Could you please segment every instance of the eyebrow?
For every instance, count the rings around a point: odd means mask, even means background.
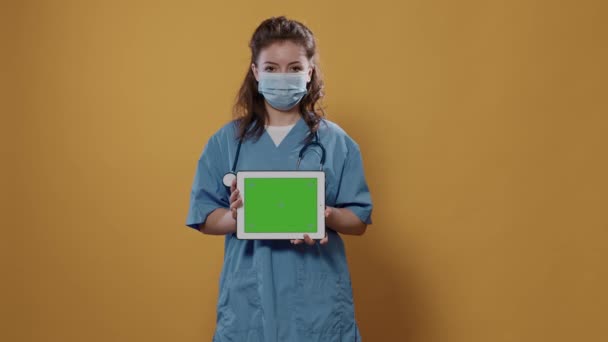
[[[271,64],[278,65],[278,63],[272,62],[267,62],[269,61],[262,63],[264,64]],[[295,63],[302,63],[299,61],[292,61],[294,62],[290,62],[288,65],[288,66]]]

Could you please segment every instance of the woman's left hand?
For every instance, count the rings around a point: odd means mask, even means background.
[[[308,234],[304,234],[304,239],[293,239],[292,238],[291,243],[295,245],[299,244],[303,242],[307,243],[309,245],[313,245],[317,242],[315,240],[311,238]],[[331,215],[333,207],[326,206],[325,211],[325,216],[326,220]],[[324,238],[320,240],[320,244],[323,245],[327,244],[328,240],[328,235],[326,231]]]

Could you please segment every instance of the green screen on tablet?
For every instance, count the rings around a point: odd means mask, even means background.
[[[244,183],[246,196],[244,232],[249,233],[305,233],[317,231],[318,214],[317,207],[317,178],[246,178]]]

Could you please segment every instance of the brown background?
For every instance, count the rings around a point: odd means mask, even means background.
[[[327,87],[327,117],[340,125],[360,144],[374,204],[374,222],[363,237],[345,236],[352,275],[357,313],[364,341],[447,341],[451,342],[542,341],[608,341],[607,298],[608,219],[607,102],[608,19],[606,1],[313,1],[223,1],[17,1],[1,4],[2,70],[2,241],[1,341],[210,341],[214,326],[219,273],[223,255],[223,237],[206,236],[184,226],[196,163],[206,139],[230,118],[231,103],[248,66],[248,39],[258,23],[269,16],[283,14],[306,23],[317,35]]]

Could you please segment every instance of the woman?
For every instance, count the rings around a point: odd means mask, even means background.
[[[324,94],[314,36],[302,23],[280,16],[264,20],[255,31],[250,42],[251,63],[235,104],[235,119],[222,127],[209,139],[200,157],[194,180],[186,225],[207,234],[225,235],[224,262],[220,278],[220,291],[217,306],[217,323],[213,341],[264,342],[361,341],[360,333],[355,319],[351,281],[343,243],[340,234],[362,235],[371,222],[372,202],[364,174],[361,154],[357,143],[336,124],[324,118],[314,106]],[[327,152],[323,169],[326,176],[326,237],[317,242],[306,235],[304,240],[241,240],[236,238],[236,209],[243,203],[233,181],[229,189],[222,182],[224,175],[231,170],[239,139],[243,139],[236,170],[296,170],[296,162],[300,149],[314,137],[316,132]],[[321,150],[313,146],[307,150],[299,166],[299,170],[320,170]]]

